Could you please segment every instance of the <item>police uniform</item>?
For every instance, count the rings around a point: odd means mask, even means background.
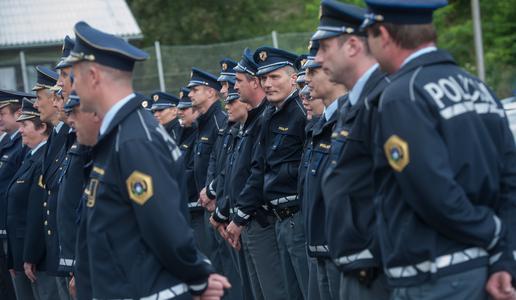
[[[285,282],[296,283],[287,285],[288,296],[294,299],[307,298],[308,266],[305,248],[305,240],[302,216],[299,211],[300,205],[297,192],[298,172],[305,138],[306,114],[299,98],[297,90],[293,89],[292,93],[286,98],[279,108],[270,105],[263,114],[260,143],[254,158],[252,173],[240,195],[237,213],[234,220],[238,224],[245,224],[261,205],[269,205],[276,218],[275,228],[278,248],[285,277]],[[253,57],[258,66],[256,75],[260,76],[287,66],[293,67],[297,56],[284,50],[267,47],[261,47],[256,50]]]
[[[197,123],[195,120],[190,127],[184,127],[182,128],[180,137],[178,141],[179,148],[182,154],[184,166],[187,191],[188,206],[190,213],[197,211],[202,211],[202,208],[197,206],[197,200],[199,196],[195,182],[194,171],[194,164],[193,160],[195,147],[195,142],[197,135]],[[188,96],[190,89],[183,87],[180,92],[180,100],[178,104],[178,110],[192,108],[192,104],[191,100]]]
[[[83,192],[92,167],[91,154],[91,147],[80,144],[76,141],[69,149],[63,165],[63,170],[60,180],[62,186],[59,193],[58,202],[58,218],[60,250],[60,266],[62,270],[69,272],[73,272],[78,300],[84,300],[91,299],[91,283],[87,255],[87,245],[85,227],[85,201],[83,196]],[[70,112],[80,104],[80,99],[73,90],[64,106],[65,112]]]
[[[12,178],[21,165],[27,151],[27,147],[22,145],[22,140],[20,132],[16,131],[10,134],[6,133],[2,141],[2,147],[0,151],[0,243],[0,298],[3,299],[15,299],[15,292],[11,278],[7,265],[7,215],[7,189]],[[28,97],[33,98],[33,95],[21,92],[0,90],[0,108],[6,107],[12,104],[21,104],[23,97]]]
[[[16,275],[13,279],[18,297],[22,299],[59,299],[57,284],[54,278],[44,274],[48,268],[44,259],[46,250],[42,225],[42,204],[46,194],[40,179],[40,175],[42,160],[46,145],[46,139],[27,153],[22,164],[12,179],[9,185],[7,195],[8,200],[7,221],[9,245],[8,258],[10,268],[15,270]],[[38,118],[39,114],[33,105],[34,99],[23,98],[22,112],[17,122]],[[24,271],[24,263],[30,263],[35,265],[35,275],[38,279],[36,283],[31,284]]]
[[[310,280],[317,279],[319,295],[321,299],[337,299],[338,297],[340,275],[333,263],[329,258],[328,248],[324,225],[325,215],[325,206],[322,193],[321,182],[322,175],[328,164],[328,159],[331,146],[330,140],[332,131],[338,117],[337,107],[339,102],[335,98],[332,103],[326,107],[322,115],[313,119],[307,135],[305,150],[300,170],[300,176],[303,176],[301,197],[302,201],[302,209],[304,220],[307,243],[307,252],[316,267],[311,269]],[[303,66],[307,70],[320,68],[322,66],[315,62],[314,59],[319,47],[318,41],[312,41],[309,48],[310,52]]]
[[[210,161],[208,169],[207,178],[206,193],[209,199],[221,199],[222,194],[217,197],[217,194],[223,192],[224,182],[224,170],[229,148],[232,143],[233,136],[235,135],[230,133],[231,128],[234,124],[226,121],[223,128],[218,130],[218,137],[210,158]],[[227,82],[228,86],[228,91],[234,88],[235,78],[235,74],[234,67],[236,66],[236,62],[228,58],[226,58],[220,61],[221,69],[220,75],[216,80],[221,83]],[[233,95],[227,97],[224,101],[224,103],[228,103],[237,99],[234,94],[235,92],[233,89]]]
[[[326,231],[321,233],[327,240],[329,251],[326,255],[331,257],[342,273],[342,280],[340,280],[340,299],[380,299],[389,298],[389,292],[380,268],[380,256],[375,238],[374,188],[371,174],[373,169],[372,142],[372,133],[374,129],[374,110],[366,110],[365,99],[380,94],[387,82],[383,73],[379,70],[377,65],[372,64],[368,70],[362,74],[350,91],[344,98],[340,116],[331,137],[331,149],[327,157],[327,169],[322,179],[322,192],[324,196]],[[332,1],[322,1],[322,15],[318,29],[313,37],[314,41],[336,37],[343,34],[363,36],[359,29],[365,10],[355,6]]]
[[[308,167],[309,159],[312,152],[312,147],[311,138],[314,125],[317,123],[319,116],[312,115],[310,121],[307,114],[307,123],[305,129],[305,133],[306,137],[300,164],[298,178],[298,191],[299,199],[303,199],[303,194],[306,171]],[[302,67],[306,62],[309,54],[302,54],[296,60],[295,65],[298,70],[296,82],[299,90],[299,95],[302,100],[311,100],[310,95],[310,88],[306,83],[306,69]],[[321,299],[317,273],[317,260],[314,258],[309,258],[308,261],[309,265],[308,292],[307,299],[312,300],[316,300]]]
[[[215,101],[205,113],[199,116],[197,120],[198,126],[198,135],[195,146],[194,165],[194,172],[198,193],[206,186],[206,182],[210,157],[213,147],[218,136],[219,130],[224,128],[227,120],[227,116],[223,110],[219,101]],[[210,87],[218,91],[222,88],[216,77],[197,68],[192,68],[192,75],[188,86],[189,88],[200,85]]]
[[[3,145],[0,154],[0,212],[0,239],[6,239],[6,221],[7,203],[6,194],[8,185],[14,175],[20,166],[27,151],[26,147],[22,145],[22,139],[18,130],[8,135],[3,140]],[[20,92],[0,90],[0,108],[4,108],[12,104],[16,104],[21,105],[23,97],[34,97],[34,95]],[[4,246],[1,250],[4,254]]]
[[[281,273],[280,263],[272,216],[267,216],[262,207],[259,215],[252,217],[245,221],[247,226],[243,229],[241,239],[241,249],[238,254],[239,266],[241,273],[248,272],[249,284],[255,299],[284,299],[286,295],[285,284],[282,277],[273,276]],[[235,220],[237,201],[239,201],[240,195],[250,176],[253,157],[259,142],[261,123],[261,117],[268,104],[264,98],[262,104],[248,112],[248,116],[244,125],[235,137],[233,149],[227,168],[226,196],[218,201],[216,210],[213,216],[219,223],[228,223]],[[237,72],[246,74],[250,76],[256,76],[257,66],[253,58],[253,52],[246,47],[242,58],[234,69]],[[246,284],[247,278],[243,276],[242,281]]]
[[[195,247],[193,236],[182,213],[181,201],[185,196],[185,189],[181,182],[181,154],[175,143],[151,115],[145,112],[140,106],[141,100],[133,93],[121,100],[121,105],[112,107],[103,118],[98,143],[93,148],[93,168],[85,191],[86,203],[86,228],[93,298],[110,299],[130,298],[161,299],[189,299],[189,293],[200,294],[206,289],[209,274],[213,272],[212,267]],[[76,44],[69,59],[72,63],[85,60],[131,72],[135,61],[147,59],[148,55],[117,37],[94,29],[84,22],[75,24]]]
[[[209,165],[214,146],[219,135],[219,131],[225,127],[228,118],[222,109],[220,101],[216,100],[206,112],[197,118],[197,134],[193,159],[194,163],[194,176],[197,189],[197,195],[207,186],[207,182],[209,170]],[[189,207],[202,210],[202,216],[199,212],[192,216],[192,225],[198,236],[203,238],[197,239],[202,251],[213,259],[216,259],[216,243],[214,231],[208,221],[209,215],[205,214],[199,202],[197,202],[197,198],[195,203],[189,203]],[[218,92],[221,88],[221,84],[217,81],[217,77],[213,75],[196,68],[192,68],[191,78],[188,84],[189,88],[200,85],[210,87],[214,89]]]
[[[75,264],[75,253],[76,235],[79,217],[77,212],[79,207],[82,194],[85,184],[85,180],[83,175],[84,171],[85,159],[89,152],[89,147],[79,145],[75,140],[75,133],[69,133],[69,141],[74,143],[69,147],[65,146],[63,150],[67,152],[61,166],[62,170],[59,174],[58,183],[60,187],[57,199],[57,220],[59,244],[59,270],[69,273],[73,272]],[[79,98],[76,93],[72,91],[67,102],[65,103],[64,108],[65,112],[71,111],[75,106],[79,105]]]
[[[57,198],[59,190],[59,178],[62,171],[61,165],[66,155],[66,147],[69,142],[69,127],[61,121],[55,125],[48,139],[43,159],[41,174],[41,182],[46,191],[46,196],[42,204],[44,211],[44,219],[43,223],[45,235],[46,253],[45,257],[46,273],[51,276],[55,276],[60,290],[60,299],[68,299],[67,284],[64,277],[68,274],[59,270],[59,242],[57,232],[57,220],[56,216],[57,210]],[[58,78],[58,74],[49,68],[42,66],[37,66],[36,69],[38,76],[37,82],[33,89],[35,91],[53,88],[56,84]]]
[[[176,96],[166,93],[162,92],[156,92],[151,95],[153,102],[150,108],[151,112],[159,111],[170,108],[174,108],[178,106],[179,100]],[[180,137],[181,127],[177,117],[163,125],[165,129],[174,140],[176,143]]]
[[[515,170],[516,149],[503,107],[485,84],[460,68],[449,54],[434,47],[426,47],[414,52],[406,59],[398,70],[389,76],[391,82],[378,100],[378,126],[376,134],[375,177],[376,192],[377,226],[384,268],[390,284],[394,287],[393,299],[406,299],[408,295],[427,290],[419,299],[485,299],[485,283],[488,273],[505,270],[515,276],[514,244]],[[431,23],[433,10],[445,5],[446,1],[430,1],[423,6],[419,3],[366,1],[370,10],[364,25],[380,22],[399,24]],[[411,15],[420,15],[417,20],[402,16],[408,11]],[[458,290],[455,285],[456,281],[462,283]]]

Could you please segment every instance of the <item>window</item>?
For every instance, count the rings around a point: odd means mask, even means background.
[[[17,86],[16,81],[16,74],[15,67],[0,67],[0,89],[3,89],[16,90]]]

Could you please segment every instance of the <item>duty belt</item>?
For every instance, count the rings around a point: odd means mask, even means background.
[[[282,221],[292,216],[298,212],[299,210],[299,206],[289,206],[291,207],[277,208],[272,208],[272,211],[279,221]]]
[[[428,260],[414,265],[395,267],[386,269],[386,276],[393,278],[404,278],[416,276],[419,273],[436,273],[438,270],[470,261],[479,258],[488,256],[487,251],[478,247],[474,247],[450,254],[439,256],[433,261]]]

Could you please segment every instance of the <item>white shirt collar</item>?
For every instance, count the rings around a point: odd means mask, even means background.
[[[56,125],[54,126],[54,130],[56,133],[60,133],[59,132],[64,124],[64,123],[65,122],[61,121]]]
[[[329,121],[330,119],[333,115],[337,109],[338,107],[338,99],[334,100],[329,106],[325,107],[324,112],[323,111],[326,121]]]
[[[361,94],[366,83],[374,71],[378,68],[379,64],[375,64],[372,66],[364,73],[362,75],[357,81],[351,90],[348,95],[349,99],[351,105],[355,105],[358,100],[359,100],[360,94]]]
[[[19,129],[17,129],[14,133],[10,135],[10,139],[12,140],[16,137],[19,132]]]
[[[34,148],[31,151],[31,155],[34,155],[35,152],[47,143],[47,140],[45,140],[43,141]]]
[[[434,46],[430,46],[423,48],[416,51],[406,58],[400,67],[401,68],[412,60],[424,54],[434,51],[435,51],[438,49]]]
[[[119,110],[135,96],[135,95],[136,94],[132,93],[131,94],[127,96],[120,100],[111,107],[105,115],[102,121],[100,129],[100,135],[103,135],[116,115]]]

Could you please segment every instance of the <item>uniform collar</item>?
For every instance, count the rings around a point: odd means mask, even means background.
[[[326,107],[325,108],[323,113],[326,121],[329,121],[337,109],[338,107],[338,99],[335,99],[330,105]]]
[[[357,81],[349,93],[349,101],[351,105],[355,105],[358,101],[365,85],[373,73],[378,67],[378,64],[375,64],[372,66],[364,73],[361,76]]]
[[[17,136],[19,132],[19,129],[17,129],[14,133],[10,135],[10,139],[11,141],[15,139]]]
[[[411,61],[420,56],[433,51],[435,51],[438,49],[434,46],[429,46],[418,50],[407,57],[401,65],[400,68],[402,67]]]
[[[132,93],[120,100],[111,107],[105,115],[102,121],[100,129],[100,135],[103,135],[106,131],[114,118],[119,110],[135,96],[135,95],[136,94]]]
[[[59,132],[63,126],[65,124],[63,123],[65,122],[61,121],[56,125],[55,125],[53,129],[55,133],[59,133]]]
[[[286,105],[288,101],[294,98],[294,97],[298,95],[297,92],[299,91],[296,89],[294,89],[285,99],[282,103],[277,106],[274,106],[275,110],[275,112],[279,111]]]
[[[47,140],[43,140],[45,141],[40,142],[36,147],[31,150],[31,155],[33,155],[42,147],[47,143]]]

